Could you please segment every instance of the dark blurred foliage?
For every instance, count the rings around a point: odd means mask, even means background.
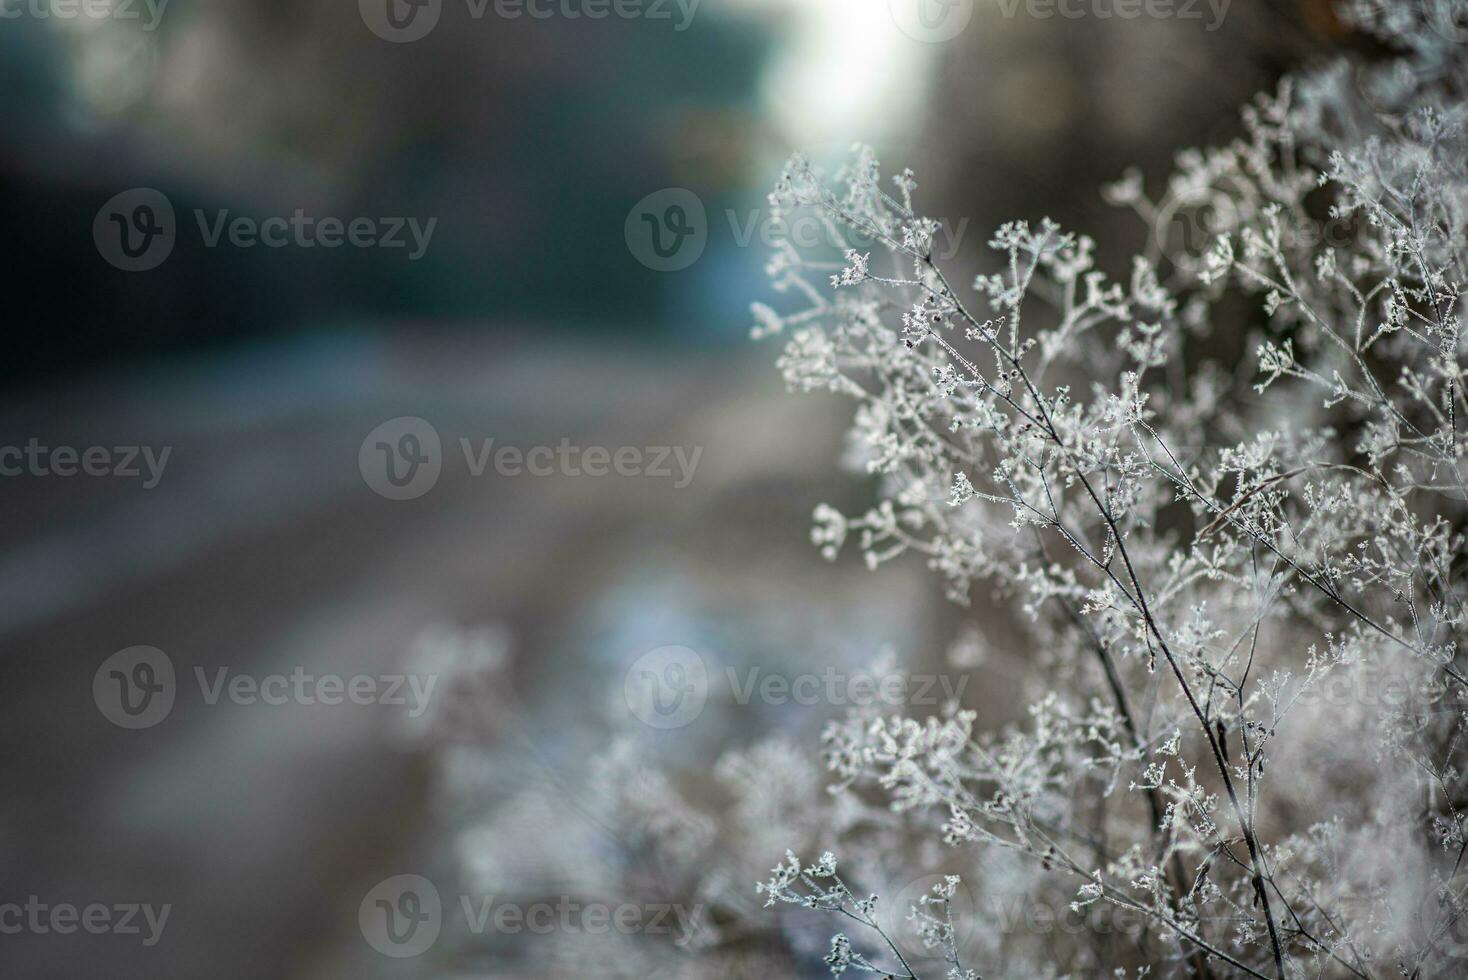
[[[984,216],[965,255],[975,259],[981,237],[1000,221],[1052,217],[1067,229],[1097,238],[1099,261],[1113,272],[1126,273],[1126,257],[1142,249],[1145,232],[1135,219],[1104,204],[1099,189],[1131,167],[1138,168],[1154,191],[1167,179],[1179,150],[1223,144],[1242,133],[1238,110],[1258,92],[1271,90],[1288,69],[1337,54],[1361,42],[1344,29],[1330,0],[1233,0],[1215,31],[1205,29],[1211,12],[1197,19],[995,18],[963,36],[943,61],[925,131],[911,153],[945,215]]]
[[[500,329],[615,329],[645,334],[669,333],[674,288],[688,288],[637,265],[622,241],[627,210],[648,191],[677,182],[717,199],[740,167],[751,112],[747,104],[767,41],[752,27],[701,13],[693,28],[677,34],[669,22],[469,19],[464,5],[447,4],[436,32],[413,44],[388,44],[367,31],[352,3],[197,3],[174,0],[140,54],[127,54],[136,32],[108,50],[96,41],[76,42],[53,23],[12,21],[0,36],[0,80],[9,96],[6,122],[0,126],[0,212],[5,266],[14,285],[6,318],[15,325],[5,377],[36,380],[102,360],[221,345],[314,326],[361,328],[381,321],[418,330],[433,322],[487,321]],[[431,247],[420,261],[375,249],[204,248],[194,224],[194,208],[265,218],[304,208],[308,215],[438,217]],[[89,233],[94,214],[111,195],[133,186],[157,187],[172,201],[179,221],[178,245],[166,263],[145,275],[116,271],[99,258]],[[118,88],[132,73],[148,79],[137,98],[98,111],[82,85]],[[89,77],[98,60],[112,63],[119,79]]]
[[[171,0],[157,32],[142,35],[133,24],[82,33],[43,21],[7,20],[0,35],[0,80],[9,96],[0,134],[0,209],[13,331],[3,377],[25,386],[102,362],[213,348],[308,329],[419,331],[468,324],[513,336],[607,332],[651,342],[741,341],[747,300],[761,291],[761,248],[733,250],[721,235],[704,261],[676,277],[652,272],[634,261],[622,239],[627,210],[648,192],[671,185],[695,189],[716,221],[724,208],[755,206],[771,179],[769,161],[793,149],[823,152],[771,127],[756,87],[779,26],[704,4],[689,30],[645,20],[471,20],[465,4],[445,3],[439,28],[411,45],[385,43],[364,26],[353,4],[315,0]],[[1139,245],[1140,228],[1102,205],[1097,187],[1136,163],[1154,184],[1165,176],[1177,148],[1223,141],[1237,131],[1237,106],[1290,66],[1351,44],[1326,0],[1234,1],[1216,33],[1196,21],[1003,18],[987,7],[963,37],[944,46],[917,140],[884,162],[915,168],[924,184],[923,206],[949,223],[968,219],[961,259],[972,264],[995,223],[1047,215],[1096,237],[1108,265]],[[310,215],[438,218],[431,249],[418,261],[381,249],[205,248],[194,224],[194,208],[262,218],[303,209]],[[162,189],[179,215],[179,241],[169,261],[146,275],[118,272],[98,257],[89,231],[99,205],[136,185]]]

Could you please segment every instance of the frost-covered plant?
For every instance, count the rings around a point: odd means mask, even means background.
[[[877,504],[855,517],[818,507],[812,538],[829,558],[853,542],[873,568],[911,552],[922,556],[960,603],[984,587],[1021,606],[1035,638],[1037,699],[1026,725],[986,732],[972,710],[919,719],[854,717],[827,729],[824,755],[839,794],[870,807],[874,793],[905,821],[890,832],[1019,855],[1038,867],[1037,889],[1068,879],[1074,911],[1108,905],[1136,916],[1135,945],[1112,960],[1056,948],[1057,969],[1138,967],[1209,976],[1451,976],[1468,965],[1463,754],[1467,679],[1463,650],[1468,397],[1464,397],[1463,285],[1468,276],[1468,55],[1445,0],[1368,1],[1349,13],[1395,53],[1379,66],[1345,63],[1289,81],[1245,112],[1246,137],[1219,151],[1184,154],[1161,199],[1149,199],[1133,174],[1107,192],[1148,222],[1152,243],[1118,281],[1099,269],[1091,241],[1046,222],[1004,224],[989,242],[998,259],[966,295],[931,257],[938,224],[916,212],[910,171],[885,184],[868,149],[829,181],[803,158],[793,159],[770,199],[780,218],[813,213],[848,247],[837,257],[782,244],[768,268],[785,310],[757,303],[755,335],[787,337],[780,365],[792,388],[854,398],[853,447],[877,483]],[[829,856],[806,868],[792,854],[760,888],[771,900],[827,910],[870,927],[873,902],[848,889]],[[876,953],[838,933],[827,958],[832,969],[917,977],[900,948],[878,927]],[[946,909],[929,930],[954,977],[1013,970],[1013,963],[976,961],[956,942]],[[1253,372],[1219,348],[1253,330]]]
[[[598,751],[557,744],[508,698],[506,638],[492,631],[427,636],[419,655],[443,679],[435,708],[411,734],[441,747],[436,780],[468,819],[456,839],[466,888],[533,901],[549,893],[673,906],[678,927],[665,934],[569,933],[440,950],[498,975],[749,978],[841,972],[908,978],[1159,976],[1458,976],[1468,962],[1462,621],[1465,530],[1463,348],[1468,50],[1449,29],[1452,3],[1360,4],[1353,15],[1396,53],[1376,66],[1343,63],[1292,79],[1244,112],[1245,137],[1225,149],[1180,155],[1177,173],[1156,197],[1132,174],[1106,192],[1150,229],[1147,249],[1115,280],[1100,270],[1091,242],[1045,222],[998,229],[992,268],[960,291],[929,254],[937,225],[917,215],[910,173],[885,187],[867,150],[830,182],[797,158],[772,198],[781,212],[808,211],[851,245],[830,255],[781,246],[770,266],[782,310],[756,305],[756,335],[786,338],[781,365],[793,387],[856,399],[851,458],[875,476],[876,503],[857,516],[818,507],[813,540],[829,559],[854,546],[872,567],[920,555],[956,602],[1009,600],[1029,630],[1023,722],[999,725],[967,703],[913,718],[858,707],[826,724],[818,756],[788,729],[725,745],[710,766],[690,736],[659,743],[618,704],[606,717],[576,709]],[[998,671],[979,631],[949,651],[952,670]],[[680,763],[656,769],[648,756],[677,743]]]
[[[948,900],[908,869],[932,860],[887,811],[823,792],[817,759],[786,735],[765,733],[721,752],[712,766],[654,766],[647,761],[658,740],[621,705],[592,736],[603,746],[578,763],[552,758],[552,740],[521,727],[534,713],[509,709],[508,638],[502,630],[434,629],[415,643],[417,665],[441,670],[441,713],[409,732],[415,741],[437,743],[435,785],[452,825],[456,808],[467,818],[454,836],[460,888],[500,900],[534,902],[556,893],[578,902],[614,903],[671,912],[657,931],[567,930],[485,939],[461,935],[440,943],[445,964],[472,957],[493,976],[559,977],[568,976],[728,980],[804,975],[831,952],[813,916],[772,917],[747,882],[765,872],[771,851],[789,845],[816,852],[839,839],[864,852],[843,869],[844,880],[881,885],[911,898],[910,907],[867,906],[870,927],[897,940],[931,941],[935,956],[959,956],[943,902],[952,899],[958,879],[936,878]],[[865,671],[882,684],[902,679],[890,654],[882,654]],[[875,708],[852,708],[852,721],[876,719]],[[863,955],[852,947],[852,969]]]
[[[769,880],[757,886],[757,890],[768,896],[767,907],[780,902],[836,913],[876,933],[899,967],[892,969],[881,968],[855,949],[844,932],[832,936],[830,951],[825,959],[833,974],[841,974],[850,969],[891,977],[914,978],[916,974],[900,948],[887,933],[875,916],[879,899],[875,894],[859,899],[838,873],[834,855],[826,851],[815,864],[803,867],[794,853],[787,850],[786,862],[773,868]],[[977,974],[962,967],[955,937],[952,902],[961,879],[950,874],[933,886],[930,893],[922,895],[912,909],[913,916],[919,919],[925,945],[938,948],[950,967],[948,975],[953,980],[978,980]]]

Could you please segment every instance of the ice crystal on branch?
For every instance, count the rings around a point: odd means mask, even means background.
[[[824,753],[839,797],[883,800],[905,819],[901,833],[1026,857],[1047,881],[1068,880],[1073,913],[1109,908],[1133,915],[1144,965],[1203,976],[1445,976],[1463,964],[1453,931],[1465,914],[1463,569],[1468,551],[1468,399],[1464,392],[1463,286],[1468,276],[1468,55],[1447,2],[1355,3],[1349,15],[1396,54],[1377,66],[1340,64],[1289,80],[1244,111],[1245,136],[1222,149],[1180,154],[1178,172],[1155,200],[1132,172],[1106,196],[1147,223],[1151,243],[1120,280],[1102,271],[1091,240],[1048,222],[1003,224],[990,239],[991,267],[961,290],[931,255],[936,224],[916,211],[917,185],[910,171],[886,182],[870,149],[828,179],[802,157],[792,159],[770,200],[782,212],[814,215],[845,246],[828,255],[781,246],[770,272],[785,305],[756,307],[756,336],[785,335],[780,367],[793,390],[839,393],[856,401],[852,438],[877,498],[863,514],[818,507],[813,539],[828,560],[856,547],[871,567],[918,555],[961,603],[985,589],[1016,598],[1036,641],[1036,698],[1027,724],[993,732],[965,709],[923,719],[852,716],[827,728]],[[763,892],[860,919],[864,901],[791,860]],[[830,969],[881,971],[843,933],[830,947]],[[1198,341],[1209,334],[1248,342],[1242,366]],[[1086,961],[1086,950],[1054,949],[1059,971]],[[927,936],[953,940],[940,919],[924,919]],[[1238,296],[1252,299],[1253,315],[1239,317]]]

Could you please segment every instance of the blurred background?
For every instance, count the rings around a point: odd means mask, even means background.
[[[792,150],[834,163],[858,140],[875,145],[887,171],[916,170],[921,207],[949,230],[954,271],[972,272],[998,222],[1047,215],[1098,238],[1104,268],[1124,270],[1141,230],[1102,203],[1097,189],[1133,164],[1155,184],[1181,148],[1231,139],[1239,105],[1290,66],[1353,42],[1315,0],[1198,4],[1196,18],[1047,17],[1000,0],[957,0],[917,18],[916,0],[660,0],[615,6],[594,1],[0,0],[0,250],[9,281],[0,411],[0,646],[6,791],[0,806],[0,902],[171,906],[161,938],[26,929],[0,935],[0,975],[47,977],[352,977],[433,975],[429,960],[380,957],[362,940],[357,907],[374,884],[399,873],[455,875],[463,815],[498,805],[490,772],[469,797],[444,791],[438,750],[392,705],[207,702],[195,676],[388,675],[445,646],[498,663],[492,743],[510,718],[543,772],[567,771],[604,737],[599,715],[638,655],[671,644],[700,650],[714,662],[821,667],[866,662],[890,646],[916,662],[939,655],[966,624],[919,565],[871,577],[853,560],[827,565],[808,541],[809,512],[822,500],[859,508],[866,488],[838,471],[845,406],[784,394],[769,347],[748,344],[749,302],[765,298],[765,194]],[[689,477],[477,474],[459,448],[494,446],[680,447],[701,452]],[[178,677],[167,716],[135,729],[108,718],[93,690],[108,657],[140,645],[164,652]],[[767,706],[684,731],[659,749],[694,766],[749,730],[819,731],[818,711]],[[372,475],[379,433],[406,466],[423,450],[439,461],[427,490]],[[1002,669],[976,695],[1005,711]],[[511,975],[510,967],[475,961],[474,975]],[[1003,622],[980,623],[1002,651]]]

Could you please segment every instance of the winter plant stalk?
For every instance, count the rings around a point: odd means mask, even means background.
[[[1006,223],[991,236],[989,264],[971,280],[932,254],[939,224],[921,215],[911,172],[884,179],[869,149],[830,177],[796,156],[770,197],[779,228],[822,223],[838,248],[781,243],[767,266],[776,296],[754,307],[755,336],[783,339],[779,365],[793,390],[841,395],[855,402],[848,453],[873,501],[854,515],[820,505],[811,537],[829,560],[853,550],[886,576],[923,564],[976,620],[949,651],[948,668],[981,677],[1005,656],[989,636],[1018,627],[1020,711],[994,718],[994,699],[904,715],[858,706],[826,724],[818,752],[780,731],[728,748],[714,765],[665,770],[647,764],[646,730],[624,728],[573,783],[539,762],[530,737],[488,760],[473,743],[451,744],[444,777],[472,807],[488,785],[511,790],[509,802],[460,840],[466,871],[503,893],[619,894],[691,910],[675,943],[644,935],[536,937],[531,975],[747,978],[854,973],[907,980],[1082,977],[1447,978],[1468,973],[1468,788],[1464,776],[1468,663],[1463,648],[1468,506],[1463,285],[1468,278],[1468,23],[1459,0],[1363,0],[1345,14],[1381,51],[1299,73],[1244,109],[1242,137],[1218,150],[1184,152],[1160,193],[1131,173],[1103,192],[1146,230],[1143,252],[1122,263],[1050,221]],[[474,704],[499,663],[465,641],[463,684]],[[884,657],[873,676],[902,673]]]
[[[938,224],[918,214],[910,171],[885,182],[869,149],[830,179],[796,156],[769,199],[781,218],[812,213],[848,246],[838,258],[783,243],[768,268],[782,311],[756,303],[756,335],[787,337],[780,365],[792,389],[847,395],[857,403],[851,442],[877,487],[877,504],[855,517],[819,507],[813,539],[830,558],[853,542],[871,567],[918,553],[959,603],[993,592],[1023,608],[1042,660],[1031,725],[993,733],[956,705],[937,718],[853,717],[827,730],[824,755],[842,793],[883,796],[911,834],[931,833],[953,847],[1010,850],[1071,881],[1074,910],[1106,902],[1138,914],[1139,969],[1208,976],[1445,976],[1466,968],[1463,785],[1465,447],[1463,288],[1468,253],[1468,143],[1464,137],[1468,52],[1443,3],[1359,4],[1351,13],[1394,54],[1377,66],[1345,63],[1288,81],[1244,112],[1245,137],[1221,150],[1188,153],[1156,201],[1131,174],[1107,192],[1148,224],[1149,246],[1119,282],[1099,270],[1092,241],[1046,222],[1004,224],[989,242],[998,259],[966,295],[931,256]],[[806,866],[792,853],[758,889],[769,901],[834,912],[877,937],[872,953],[838,932],[827,956],[831,971],[920,976],[874,915],[878,897],[857,898],[828,854]],[[911,910],[950,979],[983,973],[953,941],[950,903],[958,879],[947,879]],[[1252,333],[1253,378],[1217,341]],[[1405,697],[1374,697],[1388,683]]]

